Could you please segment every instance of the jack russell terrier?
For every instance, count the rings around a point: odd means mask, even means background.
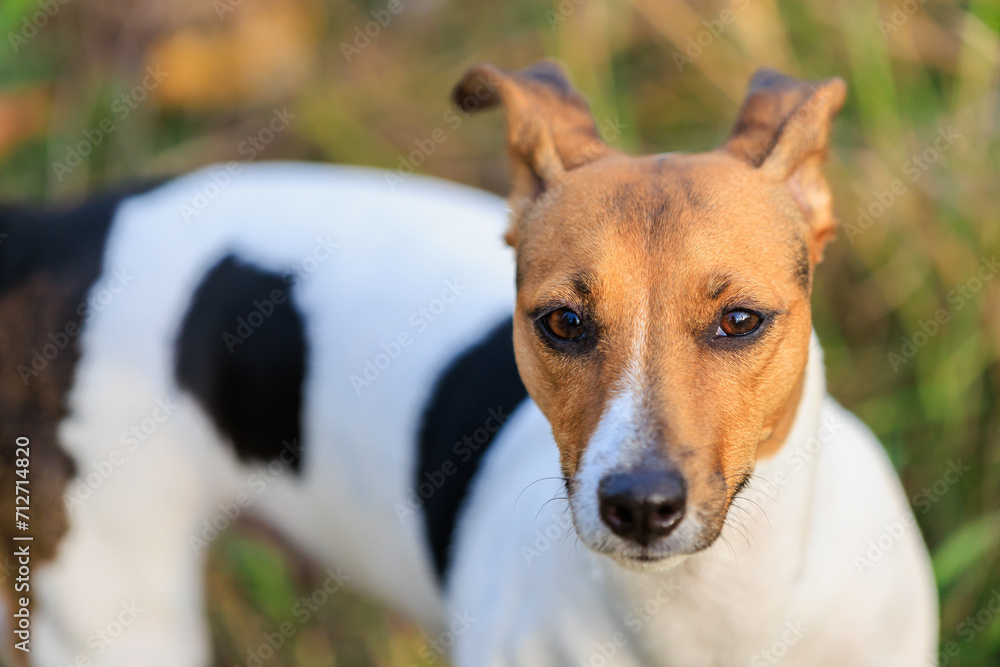
[[[46,667],[196,667],[211,663],[201,570],[210,541],[241,511],[266,520],[338,578],[416,618],[459,667],[513,666],[933,665],[937,633],[936,595],[929,559],[898,479],[874,435],[826,394],[821,353],[811,326],[810,295],[814,269],[834,231],[830,192],[821,172],[831,121],[846,97],[843,81],[801,82],[768,70],[754,76],[732,133],[721,148],[703,153],[628,157],[602,142],[586,103],[556,64],[545,61],[516,73],[481,64],[464,75],[453,96],[463,115],[500,104],[505,111],[513,187],[507,204],[486,193],[421,177],[364,169],[298,164],[218,166],[154,187],[96,199],[64,212],[0,209],[0,422],[3,541],[10,555],[4,589],[5,644],[17,662]]]

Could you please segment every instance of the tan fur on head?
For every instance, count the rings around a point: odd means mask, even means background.
[[[841,79],[804,83],[767,70],[755,75],[729,140],[719,150],[691,155],[626,156],[603,146],[581,96],[571,89],[560,68],[546,62],[512,74],[486,64],[472,68],[456,89],[455,98],[468,110],[501,102],[507,112],[509,148],[514,168],[512,243],[517,251],[518,288],[514,340],[519,370],[530,394],[551,423],[566,477],[573,478],[612,401],[626,394],[632,397],[637,422],[623,429],[631,447],[645,448],[680,471],[686,481],[688,504],[704,521],[703,535],[689,549],[705,548],[717,536],[734,493],[759,458],[780,448],[794,417],[808,355],[811,330],[810,289],[813,270],[834,230],[829,191],[820,171],[832,119],[844,100],[846,89]],[[586,323],[586,336],[575,342],[555,341],[544,327],[545,314],[568,308]],[[718,336],[719,319],[736,310],[762,314],[762,326],[747,336]]]
[[[760,70],[754,76],[732,133],[724,149],[775,178],[785,180],[795,200],[812,229],[811,256],[813,263],[820,261],[824,244],[834,236],[835,229],[830,192],[821,171],[832,121],[846,99],[846,83],[837,77],[820,82],[801,82],[771,70]]]
[[[502,103],[506,112],[508,149],[513,167],[513,183],[509,201],[514,215],[508,240],[513,246],[516,242],[516,229],[537,199],[560,181],[566,172],[607,155],[610,151],[599,135],[585,99],[573,89],[560,66],[553,61],[545,60],[519,71],[509,72],[488,63],[472,66],[453,89],[452,100],[463,111],[472,112]]]

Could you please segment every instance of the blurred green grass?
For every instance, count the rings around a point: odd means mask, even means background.
[[[1000,3],[899,0],[743,0],[697,3],[680,0],[578,0],[490,3],[408,0],[385,26],[370,27],[387,2],[192,0],[69,0],[24,44],[13,40],[47,3],[39,0],[4,0],[0,16],[0,198],[56,202],[135,177],[181,172],[215,160],[310,159],[398,168],[420,140],[445,127],[446,137],[417,170],[502,192],[506,189],[499,113],[453,127],[445,121],[449,88],[468,64],[482,59],[517,68],[545,55],[561,59],[590,100],[598,123],[616,122],[624,129],[617,145],[631,151],[703,150],[718,145],[726,135],[752,69],[767,65],[804,77],[844,76],[851,95],[836,127],[828,172],[842,229],[818,272],[814,298],[816,327],[824,344],[831,392],[878,433],[902,476],[935,559],[942,605],[942,646],[961,650],[953,665],[1000,665],[1000,617],[971,632],[968,623],[1000,588],[1000,283],[987,267],[1000,248]],[[246,652],[286,619],[292,602],[315,588],[316,582],[281,545],[246,531],[229,531],[211,552],[212,632],[221,665],[245,664]],[[416,629],[348,593],[339,594],[267,662],[274,665],[419,665]],[[54,169],[72,146],[107,117],[114,128],[69,174]],[[121,118],[121,99],[156,65],[169,75]],[[245,143],[285,106],[296,118],[258,151]],[[933,149],[940,132],[959,136],[944,150]],[[959,463],[971,469],[956,478],[947,471]]]

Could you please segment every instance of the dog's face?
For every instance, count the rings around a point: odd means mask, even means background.
[[[809,299],[812,271],[832,230],[828,190],[819,172],[830,119],[844,99],[844,83],[802,84],[770,72],[757,75],[732,136],[723,149],[701,154],[629,157],[607,149],[597,136],[585,105],[554,66],[545,62],[515,74],[485,66],[474,68],[455,92],[459,104],[500,98],[507,110],[514,167],[513,222],[507,239],[517,250],[517,295],[514,342],[520,373],[530,393],[553,427],[578,534],[586,545],[635,569],[666,565],[710,545],[720,533],[733,496],[748,479],[758,458],[779,447],[794,417],[812,333]]]

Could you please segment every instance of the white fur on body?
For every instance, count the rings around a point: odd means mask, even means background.
[[[384,598],[438,632],[444,617],[418,513],[399,519],[414,486],[415,436],[422,410],[438,374],[452,357],[508,313],[513,296],[512,257],[501,241],[506,214],[502,200],[472,189],[413,176],[391,193],[382,173],[360,169],[278,164],[245,167],[227,188],[212,190],[212,168],[125,202],[112,227],[98,291],[117,269],[134,277],[90,323],[81,340],[81,358],[61,438],[85,475],[123,446],[123,434],[152,415],[157,401],[168,398],[181,406],[86,500],[71,510],[71,527],[55,562],[38,573],[37,665],[66,665],[82,653],[101,665],[181,667],[208,664],[200,560],[190,540],[204,535],[203,520],[217,518],[240,492],[253,499],[247,510],[262,515],[321,562],[340,569],[348,584]],[[288,267],[301,267],[292,297],[303,316],[308,349],[302,420],[304,456],[301,478],[287,468],[272,477],[263,466],[242,465],[197,403],[175,385],[173,370],[174,340],[193,293],[208,270],[231,251],[243,260],[282,274]],[[115,618],[122,603],[133,600],[145,612],[99,657],[86,639]],[[364,377],[366,359],[373,360],[404,333],[412,340],[371,383],[358,391],[350,376]],[[185,225],[184,214],[205,191],[219,193]],[[452,302],[437,316],[442,292]]]
[[[524,405],[488,455],[459,532],[460,551],[449,587],[448,603],[452,613],[468,612],[477,618],[458,647],[455,662],[463,666],[720,666],[742,665],[917,666],[932,665],[937,643],[937,599],[928,555],[897,478],[881,446],[867,428],[826,394],[821,352],[814,337],[806,384],[796,420],[785,446],[772,458],[758,463],[753,480],[735,502],[719,540],[707,550],[684,559],[665,572],[634,573],[585,548],[575,534],[565,500],[547,501],[564,495],[557,481],[534,482],[558,472],[557,450],[544,417],[532,403]],[[883,555],[872,559],[870,540],[881,546]]]
[[[71,507],[70,528],[56,560],[36,572],[33,664],[62,667],[85,655],[95,667],[192,667],[209,663],[201,581],[204,550],[192,545],[242,492],[250,507],[350,584],[412,615],[449,646],[459,667],[491,665],[728,665],[752,662],[795,629],[805,628],[783,652],[783,664],[921,665],[934,647],[936,612],[927,556],[916,528],[908,528],[876,564],[860,573],[854,559],[908,510],[897,479],[872,435],[825,396],[820,359],[814,354],[807,390],[790,442],[773,460],[763,462],[717,544],[665,574],[634,574],[578,545],[572,526],[562,520],[566,507],[556,482],[535,480],[560,475],[549,425],[528,400],[499,434],[476,481],[458,532],[449,587],[438,591],[419,515],[412,513],[417,427],[435,379],[456,353],[477,341],[510,311],[513,300],[513,257],[500,241],[506,218],[500,199],[466,188],[412,176],[391,192],[382,173],[359,169],[277,164],[244,167],[226,188],[212,186],[222,168],[204,170],[124,203],[112,227],[97,292],[110,284],[116,270],[133,277],[89,323],[81,339],[81,359],[60,437],[84,477],[119,450],[125,458],[87,499]],[[275,273],[300,266],[292,297],[305,322],[308,353],[303,415],[303,473],[240,463],[197,402],[176,387],[173,371],[173,346],[182,318],[203,275],[228,253]],[[351,380],[403,333],[411,342],[361,391]],[[122,436],[155,412],[158,400],[177,406],[133,452]],[[92,639],[131,604],[140,611],[111,643]],[[794,453],[831,420],[833,436],[795,468]],[[444,293],[454,297],[432,322],[422,314]],[[645,613],[651,598],[659,603],[655,614]]]

